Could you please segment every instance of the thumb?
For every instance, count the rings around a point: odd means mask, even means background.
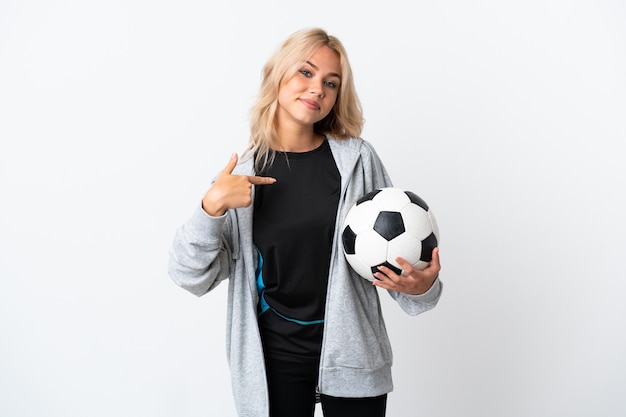
[[[224,174],[231,174],[236,166],[238,161],[238,157],[237,153],[233,153],[227,164],[222,172]]]

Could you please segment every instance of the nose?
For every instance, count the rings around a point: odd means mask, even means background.
[[[323,98],[324,97],[323,80],[312,80],[311,83],[310,88],[310,92],[315,95],[321,98]]]

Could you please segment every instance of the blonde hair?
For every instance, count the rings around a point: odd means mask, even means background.
[[[316,133],[327,134],[340,139],[360,136],[364,124],[362,108],[355,89],[352,72],[344,46],[336,37],[328,35],[325,31],[319,28],[309,28],[295,32],[284,41],[263,67],[261,84],[256,101],[251,110],[249,152],[255,155],[255,168],[259,173],[272,162],[275,154],[273,148],[277,146],[276,115],[278,104],[278,93],[282,82],[294,76],[304,62],[312,56],[319,47],[326,45],[337,53],[340,61],[341,81],[335,105],[326,117],[313,125]]]

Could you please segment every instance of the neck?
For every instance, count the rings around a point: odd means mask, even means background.
[[[310,128],[302,129],[278,129],[278,137],[277,150],[285,152],[306,152],[318,148],[324,139],[323,135],[316,134],[311,126]]]

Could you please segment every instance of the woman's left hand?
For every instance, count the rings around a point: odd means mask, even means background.
[[[441,268],[439,256],[439,248],[435,248],[432,253],[432,259],[429,265],[425,269],[421,270],[415,269],[401,257],[395,259],[402,269],[402,273],[399,275],[389,268],[382,266],[379,267],[379,272],[373,274],[379,279],[373,282],[375,286],[389,290],[416,295],[423,294],[429,290],[437,277]]]

